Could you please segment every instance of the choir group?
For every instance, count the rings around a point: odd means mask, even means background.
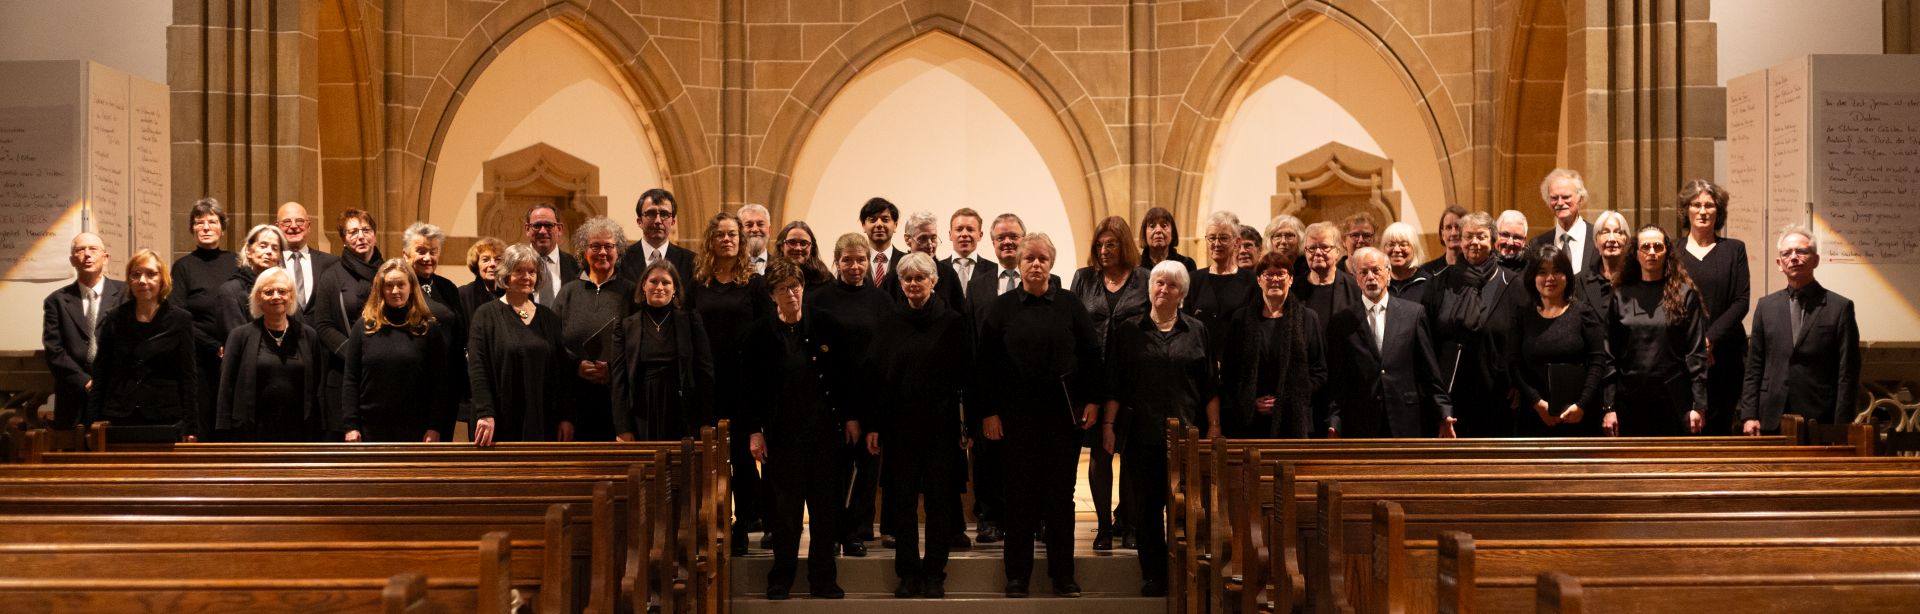
[[[1050,273],[1062,247],[1009,212],[989,219],[964,207],[947,218],[951,256],[937,259],[939,219],[874,197],[859,212],[862,229],[823,244],[803,220],[773,230],[767,209],[753,204],[706,219],[698,252],[673,244],[678,206],[668,190],[648,190],[637,202],[638,243],[608,218],[589,218],[571,234],[551,205],[528,210],[520,243],[480,238],[465,253],[474,281],[462,287],[437,274],[446,232],[421,222],[402,231],[399,257],[382,256],[372,215],[350,208],[335,219],[340,255],[311,249],[317,226],[300,203],[283,204],[276,224],[253,226],[229,253],[227,213],[211,197],[194,204],[190,217],[196,249],[171,263],[143,248],[125,261],[125,283],[104,276],[111,258],[99,236],[83,233],[71,242],[76,281],[45,299],[45,356],[57,381],[55,421],[167,427],[181,441],[443,441],[466,421],[473,442],[679,440],[720,419],[732,421],[735,555],[757,530],[774,555],[767,596],[785,599],[796,572],[803,506],[810,515],[809,583],[814,596],[838,598],[834,556],[863,556],[876,528],[897,552],[898,597],[942,597],[949,550],[969,546],[960,496],[971,484],[978,542],[1004,541],[1008,596],[1026,596],[1037,539],[1051,552],[1072,552],[1077,464],[1087,448],[1099,549],[1138,548],[1145,596],[1165,595],[1166,420],[1230,438],[1757,435],[1777,431],[1783,412],[1823,423],[1851,419],[1860,360],[1853,303],[1816,282],[1819,246],[1807,228],[1783,228],[1773,249],[1787,288],[1751,303],[1745,244],[1723,236],[1729,194],[1705,180],[1681,188],[1676,224],[1631,227],[1617,210],[1589,216],[1581,175],[1562,168],[1540,184],[1555,226],[1530,237],[1524,215],[1448,208],[1437,225],[1445,253],[1425,260],[1419,229],[1402,222],[1377,228],[1368,214],[1309,224],[1283,214],[1257,229],[1222,211],[1205,220],[1206,267],[1178,251],[1179,229],[1167,209],[1149,209],[1136,229],[1121,216],[1100,220],[1070,285]],[[1047,557],[1053,593],[1077,597],[1073,556]],[[1117,507],[1112,500],[1115,454],[1123,455]]]

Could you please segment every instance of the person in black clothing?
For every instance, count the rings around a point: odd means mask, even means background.
[[[677,224],[677,201],[670,191],[660,188],[653,188],[642,193],[635,205],[636,222],[642,231],[641,240],[631,245],[622,255],[619,276],[638,287],[642,283],[644,270],[653,263],[663,259],[673,264],[678,280],[691,280],[695,278],[695,256],[693,252],[670,242]]]
[[[713,424],[712,417],[714,364],[706,329],[698,313],[681,308],[678,272],[671,262],[658,261],[646,268],[633,300],[640,304],[637,312],[623,319],[614,330],[613,345],[617,349],[610,367],[613,425],[618,441],[673,441],[698,435],[700,427]]]
[[[1298,217],[1288,214],[1282,214],[1274,217],[1264,228],[1268,246],[1267,252],[1281,255],[1293,264],[1292,278],[1297,280],[1307,276],[1307,264],[1303,249],[1307,230]],[[1254,265],[1257,265],[1260,258],[1256,257]]]
[[[347,344],[343,387],[345,442],[434,442],[446,440],[453,433],[441,430],[451,423],[465,378],[458,372],[441,326],[410,267],[400,259],[385,261],[375,275],[377,287],[360,310]]]
[[[1459,220],[1468,214],[1467,209],[1458,205],[1448,205],[1443,212],[1438,225],[1437,233],[1442,244],[1442,254],[1420,266],[1420,272],[1430,278],[1437,277],[1442,270],[1458,262],[1460,258],[1460,239]]]
[[[966,439],[960,405],[964,392],[972,385],[973,351],[972,327],[964,313],[950,309],[934,293],[936,262],[931,255],[916,251],[903,258],[895,272],[906,302],[881,323],[862,371],[875,374],[878,386],[868,416],[866,441],[869,452],[881,456],[885,523],[897,538],[895,571],[900,580],[895,597],[944,597],[945,568],[951,541],[940,537],[958,533],[964,529],[959,505]],[[924,495],[928,538],[924,560],[919,553],[916,503]]]
[[[1187,271],[1177,263],[1162,262],[1150,274],[1151,311],[1119,323],[1109,341],[1107,375],[1112,398],[1106,402],[1101,420],[1101,448],[1109,453],[1124,452],[1127,459],[1121,470],[1133,498],[1131,523],[1138,535],[1139,563],[1143,578],[1142,596],[1165,597],[1168,579],[1164,510],[1167,504],[1167,454],[1165,430],[1168,419],[1177,420],[1183,428],[1204,415],[1208,425],[1222,424],[1215,348],[1211,346],[1204,324],[1196,317],[1179,312],[1188,281]]]
[[[939,242],[937,219],[930,212],[917,212],[910,215],[902,227],[901,231],[911,250],[907,253],[922,253],[937,257]],[[947,305],[949,310],[959,313],[966,313],[968,309],[965,292],[957,272],[950,265],[936,261],[935,278],[936,282],[935,297]],[[904,294],[896,275],[890,275],[881,284],[881,288],[897,305],[905,302]]]
[[[1329,382],[1335,405],[1330,428],[1343,438],[1455,438],[1455,415],[1436,360],[1424,310],[1417,304],[1390,296],[1387,258],[1377,248],[1363,248],[1352,256],[1362,299],[1355,305],[1334,315],[1327,326]]]
[[[215,430],[236,441],[295,443],[314,441],[317,435],[320,371],[320,355],[314,328],[298,320],[294,305],[299,302],[293,273],[276,266],[261,272],[249,294],[249,308],[254,320],[231,330],[224,348]]]
[[[1550,172],[1540,183],[1540,196],[1555,217],[1551,228],[1533,237],[1523,249],[1530,249],[1542,245],[1553,244],[1568,252],[1573,266],[1569,271],[1569,275],[1578,276],[1594,266],[1600,258],[1594,236],[1594,226],[1587,223],[1582,215],[1588,195],[1582,175],[1573,169],[1557,168]],[[1506,217],[1503,212],[1499,236],[1505,243]],[[1525,217],[1515,212],[1520,221],[1521,235],[1525,234]]]
[[[1118,328],[1147,311],[1148,271],[1138,265],[1131,242],[1131,233],[1125,220],[1118,216],[1110,216],[1095,227],[1087,265],[1074,273],[1071,289],[1086,307],[1096,333],[1097,346],[1105,359],[1114,360],[1109,343]],[[1130,535],[1126,502],[1130,500],[1130,488],[1122,484],[1119,523],[1113,522],[1113,461],[1111,452],[1100,445],[1099,433],[1090,430],[1086,445],[1090,450],[1087,476],[1097,522],[1093,549],[1102,551],[1112,550],[1112,537],[1117,534],[1127,541]]]
[[[1492,258],[1492,223],[1486,213],[1474,212],[1460,220],[1463,259],[1445,271],[1429,285],[1422,302],[1440,371],[1458,421],[1458,434],[1463,437],[1511,437],[1514,432],[1514,410],[1508,394],[1510,387],[1504,353],[1513,305],[1522,302],[1516,298],[1525,284],[1518,281],[1519,273],[1507,269]],[[1524,229],[1518,233],[1524,246]]]
[[[582,278],[569,281],[562,287],[553,306],[561,320],[563,344],[571,367],[568,385],[577,404],[575,410],[575,438],[581,441],[611,441],[622,431],[613,418],[610,364],[617,361],[620,346],[615,343],[621,324],[635,309],[635,285],[618,275],[618,264],[627,242],[619,224],[605,217],[593,217],[582,223],[575,236],[576,248],[585,261],[586,270]]]
[[[1139,266],[1150,268],[1165,260],[1173,260],[1179,262],[1188,269],[1190,273],[1196,270],[1196,262],[1190,257],[1182,255],[1178,252],[1179,232],[1171,212],[1163,207],[1153,207],[1146,212],[1142,219],[1140,233],[1140,242],[1142,246],[1142,255]]]
[[[722,211],[707,223],[705,249],[696,258],[695,279],[687,291],[688,309],[703,323],[713,359],[714,417],[730,420],[737,425],[746,410],[743,392],[749,384],[740,350],[743,337],[752,324],[772,313],[773,305],[762,276],[753,272],[743,243],[741,219]],[[752,457],[746,436],[733,436],[729,444],[735,516],[730,547],[735,557],[747,553],[748,533],[765,530],[768,512],[758,469]]]
[[[859,213],[862,232],[868,242],[868,271],[864,279],[869,286],[880,287],[892,274],[893,268],[906,253],[891,245],[898,224],[901,220],[898,207],[883,197],[873,197],[864,203]]]
[[[1785,277],[1788,287],[1762,298],[1754,314],[1754,329],[1747,358],[1741,413],[1743,434],[1755,436],[1778,433],[1780,417],[1788,413],[1802,416],[1815,424],[1847,423],[1854,414],[1861,366],[1859,330],[1853,301],[1820,285],[1813,274],[1819,263],[1818,244],[1805,226],[1789,225],[1776,242],[1778,268]]]
[[[1637,233],[1622,284],[1615,290],[1608,323],[1608,343],[1618,375],[1614,402],[1603,417],[1602,428],[1611,436],[1675,436],[1702,433],[1707,405],[1706,326],[1698,292],[1694,290],[1666,232],[1657,225],[1647,225]]]
[[[228,216],[218,201],[212,198],[202,198],[194,204],[190,213],[191,229],[196,244],[194,250],[176,259],[171,269],[175,299],[173,303],[190,312],[194,322],[195,357],[198,371],[209,375],[198,379],[197,410],[200,416],[215,416],[219,381],[213,374],[219,373],[221,364],[220,354],[228,332],[222,321],[220,287],[232,276],[235,266],[235,254],[222,248]]]
[[[492,237],[482,237],[469,246],[466,256],[467,265],[474,280],[459,288],[459,296],[462,304],[466,309],[465,317],[470,321],[473,311],[486,302],[498,299],[504,292],[503,285],[498,278],[499,260],[506,248],[506,244],[500,240]]]
[[[1240,225],[1239,230],[1239,248],[1235,258],[1236,266],[1241,269],[1251,269],[1257,258],[1264,250],[1263,237],[1259,230],[1249,225]]]
[[[76,280],[50,293],[43,302],[43,339],[44,359],[54,380],[55,391],[52,423],[64,428],[75,424],[87,403],[98,339],[97,330],[107,314],[127,299],[125,282],[106,278],[105,271],[111,256],[101,238],[93,233],[82,232],[71,241],[69,261],[76,273]]]
[[[367,212],[357,209],[348,209],[340,213],[337,231],[346,248],[337,265],[321,274],[315,293],[314,326],[323,348],[329,356],[321,388],[322,422],[326,441],[343,440],[345,435],[343,387],[346,347],[355,320],[370,295],[375,273],[383,260],[378,249],[372,217]]]
[[[229,277],[220,287],[218,310],[223,335],[251,320],[251,293],[258,275],[268,269],[277,267],[284,252],[285,239],[277,227],[263,224],[254,227],[247,235],[237,256],[237,268],[231,270]]]
[[[1506,354],[1521,408],[1516,417],[1516,434],[1526,437],[1561,436],[1598,436],[1601,432],[1598,419],[1589,416],[1589,410],[1601,407],[1601,392],[1608,366],[1605,330],[1600,317],[1578,290],[1568,253],[1556,245],[1546,244],[1535,248],[1528,267],[1521,277],[1531,301],[1514,308],[1514,334],[1509,335]]]
[[[1414,302],[1420,302],[1430,281],[1429,276],[1422,272],[1418,265],[1423,255],[1418,232],[1412,225],[1404,222],[1396,222],[1387,226],[1380,234],[1380,248],[1388,255],[1391,277],[1389,282],[1392,295]]]
[[[1225,335],[1243,310],[1252,307],[1256,300],[1256,280],[1251,270],[1239,267],[1236,255],[1239,249],[1239,220],[1233,213],[1222,211],[1213,214],[1208,221],[1205,238],[1209,251],[1210,266],[1195,273],[1192,280],[1192,289],[1184,309],[1201,320],[1206,326],[1212,347],[1224,347],[1226,343]]]
[[[810,227],[803,221],[796,220],[785,225],[777,236],[780,238],[779,246],[781,254],[801,267],[806,285],[810,288],[832,281],[835,276],[834,272],[820,257],[817,238]]]
[[[1517,210],[1510,209],[1501,212],[1494,220],[1493,231],[1493,251],[1497,264],[1515,275],[1525,268],[1529,242],[1527,238],[1528,221],[1523,213]]]
[[[1226,427],[1209,429],[1209,439],[1223,435],[1235,438],[1286,438],[1303,439],[1326,430],[1327,425],[1315,422],[1312,400],[1327,379],[1324,327],[1318,315],[1291,296],[1293,263],[1283,254],[1269,251],[1254,267],[1262,298],[1258,307],[1245,310],[1235,321],[1226,347],[1216,349],[1221,361],[1221,415]]]
[[[1623,215],[1617,211],[1607,210],[1597,215],[1594,224],[1594,241],[1600,257],[1594,266],[1577,275],[1581,282],[1576,285],[1588,306],[1603,323],[1610,320],[1609,310],[1614,290],[1621,282],[1626,264],[1630,259],[1632,233]],[[1611,386],[1603,387],[1603,394],[1611,395]]]
[[[1361,303],[1361,294],[1352,274],[1337,264],[1345,259],[1339,226],[1331,222],[1317,222],[1305,228],[1305,273],[1293,282],[1289,294],[1303,307],[1313,312],[1319,321],[1330,325],[1335,315],[1352,309]],[[1333,410],[1333,389],[1324,385],[1312,394],[1312,437],[1321,438],[1328,432]],[[1323,347],[1332,348],[1331,339],[1324,339]]]
[[[451,281],[436,274],[446,234],[437,226],[416,221],[402,233],[403,254],[418,282],[419,288],[427,300],[426,305],[433,316],[449,353],[450,370],[456,380],[451,385],[457,396],[456,403],[465,401],[469,388],[466,382],[466,331],[470,311],[461,301],[458,287]],[[435,415],[444,422],[433,424],[435,431],[448,435],[453,434],[455,415]]]
[[[808,302],[823,320],[830,320],[840,336],[841,346],[852,356],[865,356],[881,322],[890,317],[897,306],[885,293],[867,282],[870,263],[870,239],[860,233],[846,233],[837,240],[833,251],[838,275],[835,280],[809,289],[813,294]],[[847,556],[865,556],[867,549],[864,542],[874,539],[873,527],[876,514],[874,503],[877,485],[876,464],[863,442],[846,445],[837,459],[843,482],[849,483],[850,494],[846,499],[847,508],[839,515],[843,523],[842,548]],[[866,385],[863,378],[854,385]]]
[[[1052,241],[1042,232],[1021,238],[1019,268],[1021,288],[998,297],[979,334],[979,390],[990,396],[981,429],[990,440],[1006,439],[1010,518],[1005,545],[1006,592],[1009,597],[1026,597],[1033,570],[1033,542],[1037,525],[1045,525],[1049,575],[1056,595],[1075,598],[1081,594],[1074,573],[1073,545],[1073,491],[1082,433],[1095,419],[1100,405],[1105,401],[1103,366],[1098,337],[1084,306],[1075,295],[1052,284],[1050,272],[1056,254]]]
[[[844,447],[860,439],[860,407],[854,405],[844,380],[850,367],[845,363],[862,355],[847,351],[832,322],[820,317],[821,309],[805,302],[807,292],[802,267],[791,259],[776,259],[769,263],[767,277],[776,308],[772,315],[755,323],[745,337],[742,354],[746,371],[759,379],[760,385],[747,387],[746,407],[757,409],[743,414],[738,432],[747,435],[754,459],[765,464],[766,482],[771,488],[774,563],[768,573],[766,596],[771,600],[787,599],[796,570],[803,508],[810,520],[809,579],[812,596],[836,599],[846,594],[838,585],[834,550],[843,533],[838,517],[844,509],[845,483],[837,461]]]
[[[1747,344],[1746,331],[1742,323],[1749,311],[1751,287],[1745,244],[1740,240],[1719,236],[1725,225],[1729,195],[1723,188],[1703,179],[1688,181],[1680,193],[1680,226],[1686,234],[1684,249],[1677,250],[1680,261],[1700,295],[1707,319],[1706,340],[1708,352],[1708,410],[1703,434],[1722,435],[1736,431]]]
[[[507,278],[506,293],[500,300],[489,302],[477,310],[469,336],[468,370],[473,405],[474,441],[478,446],[490,446],[496,441],[573,441],[573,400],[564,382],[569,371],[559,317],[551,308],[532,302],[542,275],[537,253],[528,245],[513,245],[504,253],[501,266]]]
[[[528,209],[523,226],[524,244],[533,247],[542,282],[532,295],[535,303],[551,308],[564,284],[579,277],[580,267],[578,258],[560,248],[560,243],[566,238],[566,222],[560,218],[554,204],[549,202],[537,202]]]
[[[99,329],[92,388],[81,424],[104,420],[118,426],[175,426],[183,441],[197,441],[201,433],[194,396],[199,390],[192,315],[169,302],[171,282],[160,256],[144,248],[130,257],[126,269],[129,299],[106,315]]]
[[[987,438],[981,425],[983,417],[991,413],[992,398],[985,390],[976,390],[963,404],[972,446],[972,484],[974,495],[974,513],[980,524],[976,536],[978,543],[995,543],[1004,540],[1008,517],[1007,498],[1007,459],[1009,455],[1004,442]],[[982,263],[970,281],[969,296],[970,318],[976,331],[983,326],[998,297],[1018,290],[1020,286],[1018,267],[1020,243],[1026,233],[1023,221],[1014,213],[1001,213],[990,224],[990,244],[997,263]],[[1050,276],[1050,285],[1060,285],[1060,279]],[[976,368],[985,368],[984,364],[976,363]]]

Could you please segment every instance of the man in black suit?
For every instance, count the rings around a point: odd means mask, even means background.
[[[898,207],[884,198],[872,197],[864,204],[859,213],[863,233],[867,236],[871,246],[867,275],[863,283],[880,288],[892,274],[894,265],[907,253],[892,246],[893,235],[900,219]]]
[[[1818,246],[1808,229],[1798,225],[1788,227],[1777,242],[1777,266],[1787,279],[1788,287],[1762,298],[1755,309],[1745,369],[1741,414],[1746,435],[1777,434],[1782,413],[1798,414],[1815,423],[1835,424],[1852,419],[1861,362],[1858,349],[1859,333],[1852,301],[1819,285],[1813,274],[1819,263]]]
[[[983,235],[983,219],[974,209],[962,207],[949,218],[949,238],[952,244],[954,255],[938,262],[954,271],[961,285],[962,297],[970,300],[972,279],[977,275],[984,274],[990,277],[997,274],[998,268],[997,264],[975,256]]]
[[[619,276],[637,285],[642,283],[642,274],[647,266],[663,257],[674,266],[679,277],[679,285],[683,288],[691,286],[695,269],[693,252],[670,242],[677,224],[677,202],[671,192],[659,187],[643,192],[636,204],[635,211],[642,234],[642,240],[631,245],[619,260]]]
[[[527,213],[524,229],[526,242],[534,249],[539,258],[538,263],[544,270],[542,280],[534,293],[534,302],[551,307],[564,284],[580,275],[580,265],[575,256],[560,249],[559,245],[565,236],[566,227],[551,204],[540,203],[533,206]]]
[[[279,206],[275,223],[286,240],[288,247],[282,258],[282,266],[293,274],[301,314],[311,320],[314,312],[313,294],[320,276],[339,262],[339,257],[333,254],[311,249],[307,242],[315,223],[303,205],[297,202],[289,201]]]
[[[904,229],[909,246],[913,252],[925,253],[935,258],[938,246],[937,219],[929,212],[917,212],[909,217]],[[962,315],[968,313],[966,297],[958,274],[947,261],[936,260],[936,282],[933,297],[940,300],[949,308]],[[906,299],[897,275],[889,275],[880,286],[896,303],[905,304]]]
[[[1348,438],[1405,438],[1431,436],[1454,437],[1452,406],[1445,392],[1422,305],[1388,295],[1389,266],[1385,254],[1376,248],[1363,248],[1351,257],[1363,299],[1351,308],[1334,313],[1326,330],[1330,381],[1342,382],[1335,392],[1332,432]]]
[[[44,301],[43,347],[46,361],[55,381],[55,401],[51,417],[41,416],[62,427],[74,424],[87,404],[92,382],[92,371],[98,325],[126,299],[126,283],[104,277],[110,256],[101,238],[91,232],[82,232],[71,242],[70,263],[76,271],[76,282],[53,291]]]
[[[1601,257],[1594,241],[1593,227],[1582,216],[1588,192],[1580,172],[1562,168],[1550,172],[1541,184],[1541,196],[1555,216],[1555,224],[1553,228],[1536,236],[1529,242],[1527,252],[1531,254],[1537,246],[1553,243],[1569,254],[1579,256],[1570,258],[1573,269],[1570,274],[1570,279],[1598,265]]]

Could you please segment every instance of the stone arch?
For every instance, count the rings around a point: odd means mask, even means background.
[[[1125,160],[1085,86],[1049,48],[1020,25],[988,7],[966,2],[957,11],[925,6],[933,3],[911,0],[903,4],[907,11],[880,11],[849,30],[813,60],[775,113],[759,149],[751,154],[747,198],[765,203],[776,219],[782,219],[788,187],[800,151],[828,103],[862,70],[890,52],[924,36],[938,31],[973,46],[1012,70],[1050,106],[1067,132],[1085,174],[1091,220],[1113,214],[1127,215]]]
[[[590,43],[589,49],[605,57],[609,70],[620,78],[648,136],[666,187],[674,189],[681,203],[707,203],[720,191],[703,135],[707,133],[678,74],[641,23],[608,2],[595,9],[580,0],[566,0],[549,6],[537,0],[510,0],[496,8],[463,37],[445,64],[434,75],[417,114],[400,139],[404,178],[389,214],[416,220],[430,209],[435,160],[464,96],[502,50],[536,26],[551,21],[564,25]]]
[[[1203,175],[1209,171],[1210,155],[1224,118],[1230,117],[1248,93],[1247,88],[1264,58],[1281,50],[1291,33],[1314,20],[1324,19],[1344,26],[1373,45],[1417,101],[1415,111],[1422,119],[1442,170],[1443,193],[1454,203],[1468,196],[1461,188],[1470,184],[1471,146],[1469,132],[1456,103],[1425,51],[1388,10],[1368,0],[1258,0],[1231,23],[1201,59],[1181,94],[1158,164],[1162,175],[1156,179],[1155,197],[1172,203],[1176,219],[1191,223],[1199,218]]]

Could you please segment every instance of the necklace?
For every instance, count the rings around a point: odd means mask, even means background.
[[[285,329],[279,331],[277,335],[274,330],[270,328],[266,328],[266,331],[269,337],[274,343],[276,347],[281,347],[287,332]]]
[[[671,312],[667,313],[667,315],[656,322],[650,314],[643,313],[643,315],[653,327],[657,334],[661,333],[665,322],[672,316]]]
[[[1179,318],[1178,312],[1175,312],[1172,317],[1163,320],[1156,315],[1150,312],[1149,315],[1153,322],[1159,329],[1164,330],[1170,329]]]

